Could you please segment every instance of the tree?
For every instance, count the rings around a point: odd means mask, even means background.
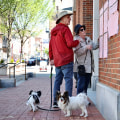
[[[39,34],[40,30],[40,26],[38,31],[37,32],[37,28],[42,21],[42,23],[48,18],[50,18],[53,12],[54,8],[53,1],[52,4],[50,0],[27,0],[25,1],[23,0],[23,2],[21,2],[20,6],[20,10],[17,12],[15,22],[14,20],[14,25],[16,33],[17,33],[20,38],[21,42],[21,53],[20,58],[22,58],[22,51],[23,53],[22,49],[24,44],[31,36],[35,36],[35,35]]]
[[[36,33],[36,25],[37,27],[40,22],[43,22],[47,19],[45,18],[50,18],[53,12],[54,8],[53,2],[50,2],[53,0],[0,0],[0,15],[1,21],[0,28],[2,31],[7,37],[8,46],[7,57],[9,61],[10,44],[12,35],[16,35],[17,32],[17,34],[21,40],[21,55],[22,53],[22,48],[24,44],[28,38],[37,34],[38,34],[38,30]]]
[[[11,38],[12,34],[11,36],[12,30],[12,25],[15,18],[15,14],[14,11],[16,10],[17,4],[15,1],[16,0],[0,0],[0,7],[1,5],[0,9],[0,13],[1,23],[0,28],[4,34],[6,37],[7,35],[7,46],[8,44],[7,49],[7,57],[9,61],[9,57],[10,47]]]
[[[49,49],[47,48],[45,48],[44,52],[48,57],[49,53]]]

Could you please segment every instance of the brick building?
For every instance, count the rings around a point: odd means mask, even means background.
[[[73,10],[74,14],[73,18],[74,18],[73,22],[73,26],[76,24],[80,23],[81,24],[85,24],[87,28],[87,35],[91,37],[93,41],[97,41],[98,36],[99,38],[99,52],[98,50],[94,52],[95,68],[95,73],[93,74],[92,83],[92,89],[97,91],[96,92],[96,103],[97,107],[102,114],[106,120],[120,120],[120,40],[119,42],[120,36],[120,32],[119,28],[120,24],[119,7],[120,0],[74,0],[74,5]]]
[[[100,1],[99,2],[99,10],[100,16],[99,14],[100,24],[100,34],[99,32],[100,38],[100,45],[101,43],[104,44],[100,46],[99,70],[99,82],[97,85],[97,94],[99,94],[97,97],[98,102],[98,107],[103,115],[106,116],[107,119],[112,120],[120,120],[120,40],[119,42],[120,36],[119,25],[120,25],[119,6],[119,0],[102,0]],[[111,115],[107,116],[107,114],[108,113]],[[101,98],[102,96],[102,100]]]
[[[99,46],[100,44],[99,50],[95,50],[94,52],[94,56],[95,70],[92,77],[92,84],[91,86],[92,90],[96,91],[96,105],[99,110],[106,120],[120,120],[120,40],[119,42],[120,36],[120,31],[119,29],[120,23],[119,8],[120,0],[73,0],[73,28],[77,23],[86,25],[87,31],[87,36],[91,37],[95,43],[99,37]],[[63,0],[60,1],[63,2]]]
[[[72,18],[74,18],[73,22],[74,20],[73,24],[74,26],[79,23],[82,24],[86,25],[87,31],[87,35],[91,37],[92,40],[93,34],[92,36],[93,31],[92,33],[93,29],[93,0],[74,0],[74,5],[73,9],[74,13],[74,17]]]

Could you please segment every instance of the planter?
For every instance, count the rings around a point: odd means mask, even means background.
[[[17,65],[15,69],[16,74],[25,74],[25,63],[20,63],[22,64]]]
[[[7,66],[0,68],[0,75],[4,75],[3,76],[7,75]],[[4,65],[5,64],[0,64],[0,67]]]
[[[14,73],[14,64],[8,64],[7,66],[0,68],[0,75],[4,75],[3,76],[9,75],[9,72],[12,76]],[[25,74],[25,63],[21,63],[21,64],[15,66],[15,72],[16,76],[18,74]],[[2,64],[0,64],[0,67],[4,65]]]

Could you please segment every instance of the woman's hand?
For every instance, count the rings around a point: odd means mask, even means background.
[[[78,39],[79,43],[81,42],[81,39]]]
[[[88,50],[92,50],[92,45],[86,45],[86,46]]]
[[[97,41],[98,41],[99,44],[99,36]]]

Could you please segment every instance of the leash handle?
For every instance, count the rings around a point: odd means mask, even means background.
[[[51,66],[50,78],[51,79],[52,78],[52,74],[53,66]]]
[[[51,76],[52,78],[52,74],[53,66],[51,66]]]
[[[53,66],[51,66],[51,72],[50,76],[51,88],[51,103],[50,107],[52,107],[52,74]]]

